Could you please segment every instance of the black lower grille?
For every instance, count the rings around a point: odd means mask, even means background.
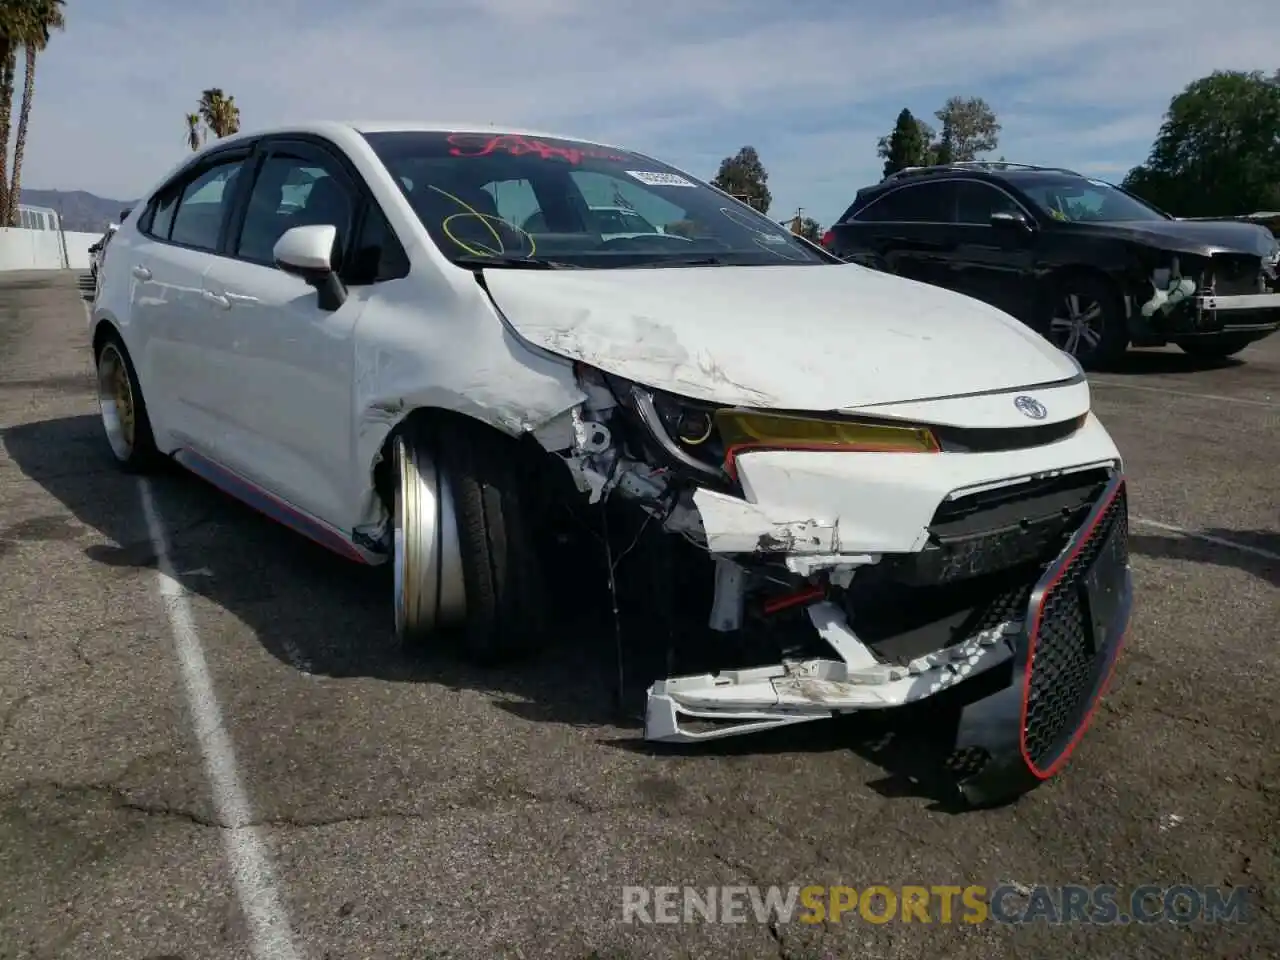
[[[948,773],[957,781],[962,781],[976,776],[984,770],[991,759],[991,755],[985,748],[978,746],[972,746],[958,749],[952,752],[945,761],[944,766]]]
[[[1097,628],[1084,585],[1102,550],[1114,534],[1114,549],[1127,556],[1127,506],[1124,488],[1117,492],[1086,542],[1041,598],[1041,613],[1032,646],[1023,737],[1028,757],[1038,769],[1051,765],[1064,750],[1084,718],[1097,686],[1101,653],[1097,645]]]

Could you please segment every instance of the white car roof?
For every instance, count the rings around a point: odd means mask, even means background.
[[[409,132],[468,133],[523,136],[527,137],[566,140],[614,149],[626,150],[618,145],[562,133],[534,130],[470,121],[449,122],[429,121],[353,121],[316,120],[245,131],[209,142],[209,146],[228,144],[240,139],[269,135],[308,133],[332,137],[340,141],[350,134]]]

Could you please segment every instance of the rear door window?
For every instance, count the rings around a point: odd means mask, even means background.
[[[857,215],[857,221],[874,222],[905,222],[954,223],[955,185],[952,181],[934,181],[901,187],[872,202]]]

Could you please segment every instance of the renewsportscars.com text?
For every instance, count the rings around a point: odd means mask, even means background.
[[[1143,885],[1124,893],[1115,885],[1037,885],[1032,887],[1008,884],[989,888],[979,885],[889,886],[726,886],[722,887],[630,886],[622,888],[623,923],[809,923],[839,922],[957,924],[1063,924],[1244,923],[1250,918],[1246,888],[1184,885],[1169,886]]]

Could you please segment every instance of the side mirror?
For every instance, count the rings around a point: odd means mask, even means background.
[[[309,225],[290,228],[278,240],[273,249],[273,258],[277,267],[285,272],[299,277],[318,290],[321,308],[330,311],[338,309],[346,299],[346,290],[335,270],[335,252],[337,244],[337,228],[332,225]]]
[[[1011,228],[1030,233],[1034,227],[1023,212],[1005,211],[998,211],[991,214],[990,225],[994,227],[1007,229]]]
[[[131,211],[128,209],[126,209],[121,211],[119,219],[121,223],[127,220],[129,216]]]

